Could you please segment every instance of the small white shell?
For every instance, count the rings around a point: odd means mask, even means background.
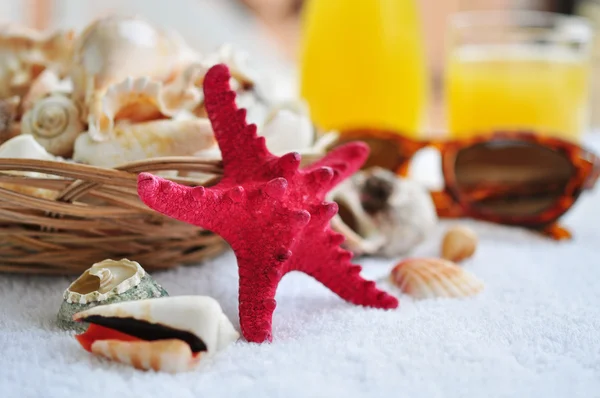
[[[216,52],[208,55],[201,61],[201,64],[204,68],[206,72],[213,66],[220,63],[227,65],[233,78],[243,85],[254,85],[257,80],[257,72],[251,68],[248,62],[249,58],[249,54],[243,51],[237,50],[230,44],[226,43],[219,48]]]
[[[35,139],[32,135],[25,135],[21,134],[4,142],[0,147],[0,158],[33,159],[51,161],[63,161],[63,159],[54,156],[48,153]],[[57,191],[47,189],[32,187],[22,184],[1,183],[0,187],[40,198],[53,199],[57,196]],[[20,172],[14,171],[7,174],[37,178],[59,178],[57,176],[34,172]]]
[[[79,109],[73,101],[64,95],[60,94],[52,94],[35,102],[32,108],[24,114],[21,124],[22,134],[30,134],[34,136],[37,141],[51,153],[58,156],[67,156],[72,153],[75,140],[84,130],[84,126],[80,119],[80,114]]]
[[[398,287],[404,293],[411,296],[416,299],[422,299],[442,297],[451,298],[458,298],[476,295],[484,289],[484,284],[470,272],[450,261],[437,258],[412,258],[401,261],[393,268],[390,275],[391,282]]]
[[[86,304],[91,302],[104,301],[113,296],[121,294],[138,285],[143,277],[146,273],[139,263],[125,259],[118,261],[108,259],[94,264],[70,285],[64,292],[63,297],[68,303]]]
[[[89,133],[82,134],[76,141],[73,157],[74,161],[102,167],[114,167],[130,162],[158,157],[171,156],[191,156],[195,153],[215,146],[216,142],[212,128],[208,119],[189,119],[185,120],[160,120],[134,124],[118,123],[114,129],[114,138],[100,142],[94,140]]]
[[[190,333],[199,338],[207,349],[199,354],[206,357],[211,356],[224,349],[230,344],[236,341],[240,336],[215,299],[207,296],[177,296],[124,302],[98,306],[74,315],[73,320],[85,321],[91,316],[133,319],[151,324],[159,324],[169,328]],[[165,337],[159,345],[156,341],[146,344],[142,344],[138,342],[117,342],[113,340],[97,340],[92,343],[92,351],[105,356],[111,359],[143,369],[151,369],[172,372],[190,370],[197,364],[199,358],[193,358],[189,348],[184,347],[177,338]],[[150,361],[153,357],[155,362]]]
[[[311,120],[307,117],[303,115],[284,108],[282,108],[269,117],[259,134],[265,137],[267,146],[270,151],[278,156],[293,151],[302,152],[308,150],[314,142],[315,134]]]

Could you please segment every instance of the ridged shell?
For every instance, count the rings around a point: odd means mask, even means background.
[[[64,292],[63,297],[68,303],[86,304],[91,302],[104,301],[114,295],[119,295],[140,284],[142,279],[146,273],[139,263],[125,259],[118,261],[108,259],[94,264],[70,285]]]
[[[203,354],[194,354],[191,350],[189,345],[181,340],[170,339],[168,340],[129,342],[117,340],[99,340],[94,342],[91,347],[92,353],[133,367],[140,370],[151,370],[172,373],[186,372],[194,369]]]
[[[401,261],[393,268],[390,275],[391,282],[398,287],[404,293],[417,299],[438,298],[436,297],[457,298],[471,296],[478,294],[484,289],[484,284],[475,276],[463,268],[450,261],[437,258],[412,258]]]
[[[115,167],[129,162],[164,156],[191,156],[195,153],[213,147],[216,143],[213,131],[208,119],[189,119],[185,120],[160,120],[134,124],[118,123],[114,129],[114,137],[109,140],[99,142],[94,140],[89,133],[82,134],[76,141],[73,157],[74,161],[102,167]]]
[[[30,134],[34,136],[37,142],[41,144],[47,151],[55,155],[67,157],[72,153],[75,140],[85,129],[83,124],[80,119],[80,112],[78,107],[71,99],[64,95],[60,94],[52,94],[35,102],[32,108],[24,114],[21,123],[21,130],[22,134]]]
[[[100,317],[112,319],[112,323],[116,324],[119,318],[124,318],[123,322],[133,319],[151,324],[159,324],[168,328],[193,334],[202,341],[207,350],[195,355],[211,356],[224,349],[230,344],[239,339],[240,335],[223,311],[219,303],[213,298],[206,296],[177,296],[126,302],[98,306],[74,315],[72,320],[79,321]],[[135,342],[96,339],[92,344],[92,352],[102,355],[117,361],[143,369],[151,369],[170,372],[190,370],[198,363],[187,344],[174,337],[164,336],[162,340]],[[85,340],[85,334],[77,337]]]

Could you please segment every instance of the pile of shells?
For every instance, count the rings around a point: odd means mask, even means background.
[[[249,120],[257,125],[259,133],[265,136],[269,149],[276,154],[292,150],[309,153],[315,148],[316,134],[305,106],[299,103],[278,104],[265,94],[265,81],[251,66],[247,55],[226,44],[213,53],[202,54],[191,48],[177,32],[163,29],[140,17],[109,16],[92,21],[80,34],[71,30],[43,33],[16,25],[0,26],[0,53],[3,60],[0,66],[0,150],[1,156],[67,161],[108,168],[116,167],[134,161],[167,156],[194,156],[219,160],[220,153],[204,108],[202,84],[205,74],[212,65],[223,63],[228,66],[232,76],[231,83],[238,96],[238,105],[247,109]],[[39,146],[31,145],[31,151],[19,152],[24,142],[12,140],[21,135],[31,136]]]

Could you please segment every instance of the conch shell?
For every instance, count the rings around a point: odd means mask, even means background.
[[[0,145],[0,158],[37,159],[35,160],[58,161],[63,161],[63,159],[50,154],[34,139],[32,135],[19,135],[12,138]],[[59,192],[54,190],[32,187],[22,184],[1,183],[0,187],[6,189],[36,197],[54,200]],[[4,172],[7,174],[21,176],[25,176],[33,178],[57,178],[59,177],[36,172],[18,172]]]
[[[200,60],[200,56],[188,46],[176,32],[162,30],[144,19],[136,17],[110,16],[95,20],[77,37],[73,52],[73,67],[70,74],[73,81],[74,99],[83,104],[88,113],[84,117],[88,124],[92,137],[96,140],[108,139],[110,135],[109,126],[103,125],[103,106],[102,99],[110,86],[121,83],[130,77],[134,79],[144,76],[153,81],[166,83],[172,80],[191,64]]]
[[[400,288],[402,292],[417,299],[423,299],[443,297],[448,298],[458,298],[476,295],[484,289],[484,284],[470,272],[450,261],[437,258],[412,258],[401,261],[393,268],[390,275],[390,279],[393,284]]]
[[[65,31],[59,30],[48,34],[15,24],[6,24],[0,28],[0,99],[16,95],[22,96],[26,93],[33,79],[41,72],[46,69],[51,69],[64,74],[70,62],[71,51],[74,38],[74,30]]]
[[[74,315],[73,320],[87,322],[91,324],[86,333],[75,336],[83,348],[93,353],[134,367],[141,370],[152,370],[173,373],[189,371],[195,368],[202,358],[212,356],[240,338],[240,336],[215,299],[205,296],[177,296],[126,302],[98,306]]]
[[[159,82],[150,80],[148,77],[128,78],[122,82],[109,87],[103,99],[103,110],[100,122],[100,130],[105,131],[112,131],[116,120],[135,123],[171,117],[190,111],[200,102],[201,96],[200,89],[193,85],[193,76],[188,76],[186,71],[174,82],[166,86]]]
[[[347,237],[346,247],[358,255],[375,255],[387,257],[393,257],[406,254],[425,239],[437,224],[438,219],[435,206],[427,189],[414,181],[396,176],[393,172],[378,167],[356,172],[352,178],[339,185],[335,190],[330,193],[330,198],[340,205],[339,215],[332,220],[332,227]]]
[[[112,168],[131,162],[155,157],[176,156],[191,156],[195,153],[215,146],[216,142],[212,128],[208,119],[189,119],[181,120],[176,119],[172,120],[159,120],[135,124],[120,123],[115,126],[113,139],[100,142],[95,141],[88,132],[78,137],[76,141],[73,157],[74,161],[102,167]]]
[[[85,129],[83,124],[80,119],[80,111],[77,105],[69,98],[62,94],[52,94],[35,102],[32,108],[24,114],[21,123],[21,134],[30,134],[49,152],[55,155],[67,157],[72,153],[75,140]]]

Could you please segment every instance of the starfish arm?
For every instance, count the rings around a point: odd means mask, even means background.
[[[238,175],[242,173],[248,176],[254,171],[249,165],[261,166],[264,162],[276,157],[268,151],[264,137],[257,135],[257,127],[253,124],[246,124],[246,109],[238,109],[235,101],[236,93],[231,90],[229,81],[231,77],[229,70],[225,65],[214,65],[206,74],[203,85],[207,113],[212,125],[214,133],[221,151],[226,175]]]
[[[255,268],[256,260],[245,261],[242,259],[238,259],[239,273],[239,315],[241,331],[245,339],[250,342],[261,343],[267,341],[272,341],[272,316],[276,306],[275,296],[278,283],[282,276],[281,269],[281,264],[275,265],[271,263],[259,268]]]
[[[325,192],[330,190],[342,181],[354,174],[365,162],[369,154],[369,148],[365,143],[359,142],[352,142],[340,146],[327,153],[323,158],[304,169],[308,176],[325,168],[331,168],[333,172],[333,176],[327,182],[322,185],[321,190]]]
[[[303,240],[295,250],[304,253],[303,258],[296,258],[290,264],[291,269],[303,272],[311,276],[320,282],[343,299],[357,305],[387,309],[397,308],[398,304],[398,299],[377,288],[375,282],[363,279],[360,275],[361,267],[351,263],[352,253],[338,246],[345,240],[344,236],[331,230],[329,223],[330,219],[336,214],[338,209],[336,203],[324,203],[316,207],[312,218],[304,233],[305,236],[320,236],[318,240],[309,241]],[[306,245],[307,241],[310,246]]]
[[[156,211],[169,217],[201,227],[210,230],[212,226],[211,220],[214,218],[209,216],[219,210],[219,202],[216,195],[211,191],[202,187],[190,187],[178,184],[160,177],[155,176],[149,173],[140,173],[138,176],[138,194],[140,198],[147,206]]]

